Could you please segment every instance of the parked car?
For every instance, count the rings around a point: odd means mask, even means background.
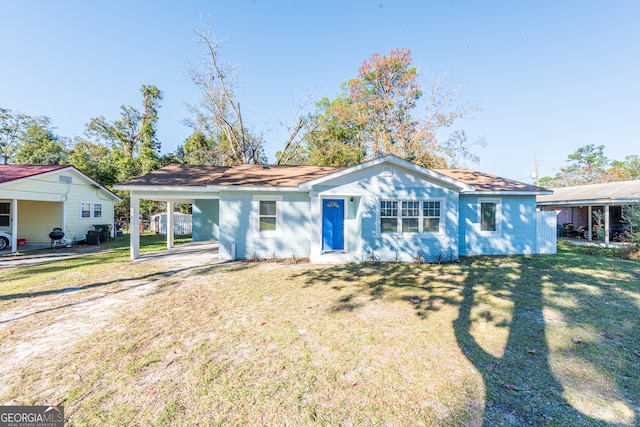
[[[5,249],[9,247],[11,242],[11,234],[6,232],[0,231],[0,251]]]

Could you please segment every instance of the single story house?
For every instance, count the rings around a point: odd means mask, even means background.
[[[74,167],[63,165],[0,165],[0,230],[11,234],[11,252],[18,251],[18,240],[21,243],[50,245],[49,233],[55,228],[60,228],[65,234],[64,239],[75,240],[84,240],[88,230],[94,230],[94,225],[114,224],[114,203],[122,199]]]
[[[599,211],[603,216],[603,224],[605,228],[605,245],[608,246],[610,239],[615,239],[618,233],[625,224],[623,218],[623,207],[640,203],[640,180],[614,182],[554,188],[552,194],[540,195],[537,199],[537,205],[540,210],[556,212],[558,226],[566,225],[568,230],[593,230],[595,223],[594,212]],[[592,234],[588,232],[578,236],[592,240]]]
[[[240,165],[229,167],[171,165],[116,185],[114,189],[130,191],[131,200],[131,259],[139,258],[139,232],[138,224],[140,199],[166,201],[169,224],[175,203],[192,203],[193,241],[219,240],[219,258],[225,260],[279,257],[308,257],[313,262],[348,262],[365,260],[372,256],[381,260],[412,260],[419,256],[428,261],[456,259],[460,256],[553,253],[556,247],[556,230],[555,213],[536,212],[536,196],[551,192],[542,188],[470,170],[429,170],[391,155],[351,167]],[[172,237],[170,232],[167,236],[167,246],[172,247]]]

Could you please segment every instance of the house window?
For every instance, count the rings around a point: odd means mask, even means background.
[[[81,218],[90,218],[91,216],[91,203],[87,202],[83,202],[82,204],[81,202]]]
[[[424,201],[423,204],[423,232],[440,232],[440,201]]]
[[[381,201],[380,210],[380,233],[439,233],[441,222],[441,201],[390,201]]]
[[[500,200],[479,200],[480,204],[479,220],[480,224],[480,231],[488,233],[495,233],[499,232],[500,204]]]
[[[277,218],[276,209],[276,200],[259,200],[259,232],[268,231],[276,231]]]
[[[10,225],[10,203],[6,203],[2,202],[1,204],[0,202],[0,226],[5,227],[11,226]]]
[[[102,218],[103,208],[103,204],[101,203],[81,202],[81,218]]]
[[[419,232],[420,202],[414,201],[404,202],[403,200],[402,205],[402,233],[415,233]]]
[[[260,236],[281,236],[282,230],[282,196],[254,196],[253,204],[254,216],[254,233]]]
[[[381,201],[380,228],[381,233],[396,233],[398,228],[398,201]]]

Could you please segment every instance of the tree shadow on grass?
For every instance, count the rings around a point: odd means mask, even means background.
[[[339,291],[347,287],[351,293],[337,298],[333,311],[352,311],[360,308],[353,303],[356,295],[363,294],[373,299],[394,298],[411,304],[419,317],[427,320],[431,314],[447,306],[458,308],[458,315],[452,324],[458,347],[481,375],[485,390],[485,401],[482,426],[573,425],[633,425],[640,420],[637,399],[640,389],[638,359],[632,350],[639,340],[636,321],[625,322],[626,318],[637,319],[637,307],[631,294],[637,298],[637,263],[611,275],[612,262],[596,257],[565,253],[550,257],[467,258],[462,265],[433,265],[383,264],[379,265],[355,264],[305,271],[306,286],[327,286]],[[584,386],[597,390],[588,377],[593,371],[607,379],[610,390],[603,390],[599,404],[606,408],[608,403],[621,405],[621,411],[596,417],[592,411],[568,402],[568,387],[574,391],[580,386],[574,372],[564,375],[552,367],[552,357],[565,358],[584,368]],[[545,319],[545,309],[559,313],[559,325],[554,325],[556,335],[559,327],[569,335],[577,330],[604,338],[575,344],[570,341],[549,343],[549,319]],[[498,355],[483,348],[482,331],[476,328],[481,321],[496,329],[507,328],[503,353]],[[485,302],[487,298],[502,300],[509,314],[506,318]],[[601,352],[618,351],[612,366]],[[357,277],[356,293],[349,285]],[[595,391],[590,398],[597,398]]]

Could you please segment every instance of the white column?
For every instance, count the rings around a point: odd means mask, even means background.
[[[605,223],[605,247],[609,248],[609,243],[610,223],[610,206],[608,205],[604,205]]]
[[[592,213],[592,207],[590,204],[588,207],[588,225],[587,240],[591,241],[592,239],[593,222]]]
[[[131,194],[130,199],[130,259],[134,260],[140,257],[140,221],[139,217],[140,213],[140,200],[138,196]]]
[[[67,239],[71,237],[67,235],[66,223],[67,205],[66,197],[64,196],[63,195],[62,208],[62,222],[61,224],[62,230],[65,234],[65,239]]]
[[[169,201],[166,203],[167,207],[167,215],[166,213],[167,218],[166,222],[167,238],[167,249],[171,249],[174,244],[174,203]]]
[[[310,230],[311,234],[310,241],[310,257],[312,261],[317,260],[321,254],[322,248],[322,203],[320,195],[310,191]]]
[[[12,199],[11,206],[11,243],[10,241],[11,247],[11,252],[18,252],[17,238],[18,239],[18,199]]]

